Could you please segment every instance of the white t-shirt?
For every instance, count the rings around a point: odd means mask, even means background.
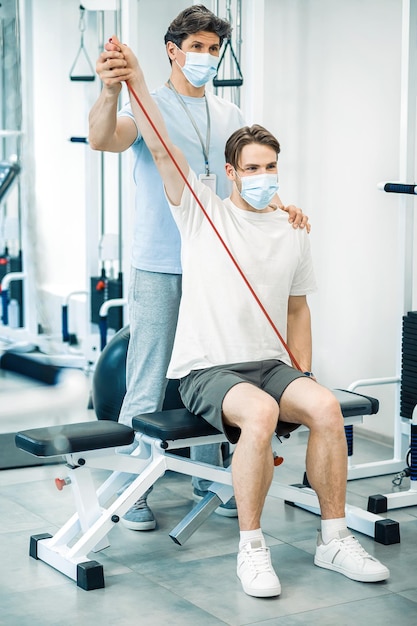
[[[182,262],[183,270],[182,295],[174,347],[168,372],[168,378],[182,378],[194,369],[202,369],[222,364],[271,359],[278,359],[290,364],[290,359],[274,331],[190,191],[186,185],[180,206],[170,206],[181,235]],[[286,340],[288,297],[306,295],[317,289],[312,263],[309,239],[305,229],[294,229],[288,222],[288,215],[280,210],[268,213],[249,212],[238,208],[228,199],[223,201],[197,179],[191,170],[188,179],[194,191],[282,336]]]

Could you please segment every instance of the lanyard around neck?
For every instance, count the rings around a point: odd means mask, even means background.
[[[191,122],[197,134],[200,141],[204,157],[205,163],[205,174],[208,175],[210,174],[209,162],[209,149],[210,141],[211,125],[210,114],[207,99],[204,94],[205,106],[206,104],[207,122],[206,141],[205,143],[195,120],[191,113],[191,112],[184,100],[175,88],[170,79],[168,79],[168,85],[175,95],[178,101],[184,110]]]

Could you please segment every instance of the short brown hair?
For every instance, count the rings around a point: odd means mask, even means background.
[[[180,48],[184,39],[191,35],[201,31],[211,32],[218,35],[220,46],[224,39],[230,38],[231,32],[231,26],[229,22],[218,17],[203,5],[194,5],[182,11],[170,24],[164,38],[165,43],[172,42]]]
[[[277,139],[266,129],[259,125],[255,124],[250,127],[246,126],[235,131],[228,139],[225,148],[225,158],[226,162],[232,165],[236,169],[238,165],[243,147],[250,144],[259,144],[271,147],[276,152],[277,158],[280,151],[280,145]]]

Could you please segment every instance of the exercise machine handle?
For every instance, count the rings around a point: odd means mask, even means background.
[[[417,195],[417,184],[413,183],[413,184],[400,183],[386,182],[382,182],[377,185],[379,190],[392,193],[399,193],[406,194]]]

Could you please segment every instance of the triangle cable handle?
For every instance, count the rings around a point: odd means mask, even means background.
[[[71,81],[84,82],[91,82],[95,81],[95,76],[93,67],[85,49],[82,41],[80,48],[76,56],[73,64],[71,68],[69,73],[69,77]],[[91,71],[91,74],[75,74],[73,73],[75,69],[81,54],[82,54],[87,62],[88,66]]]
[[[69,77],[71,81],[86,82],[91,82],[95,80],[95,74],[94,69],[91,62],[84,45],[84,37],[85,25],[84,14],[86,9],[81,5],[79,6],[80,12],[79,24],[80,38],[80,47],[78,51],[69,73]],[[77,74],[73,73],[79,60],[81,55],[82,55],[87,63],[87,67],[90,71],[90,73],[84,74]]]
[[[243,77],[239,63],[232,46],[231,39],[227,39],[227,40],[218,64],[218,71],[225,58],[225,54],[228,47],[230,47],[230,51],[233,59],[235,63],[239,76],[235,78],[221,79],[216,76],[213,80],[213,87],[240,87],[243,83]]]

